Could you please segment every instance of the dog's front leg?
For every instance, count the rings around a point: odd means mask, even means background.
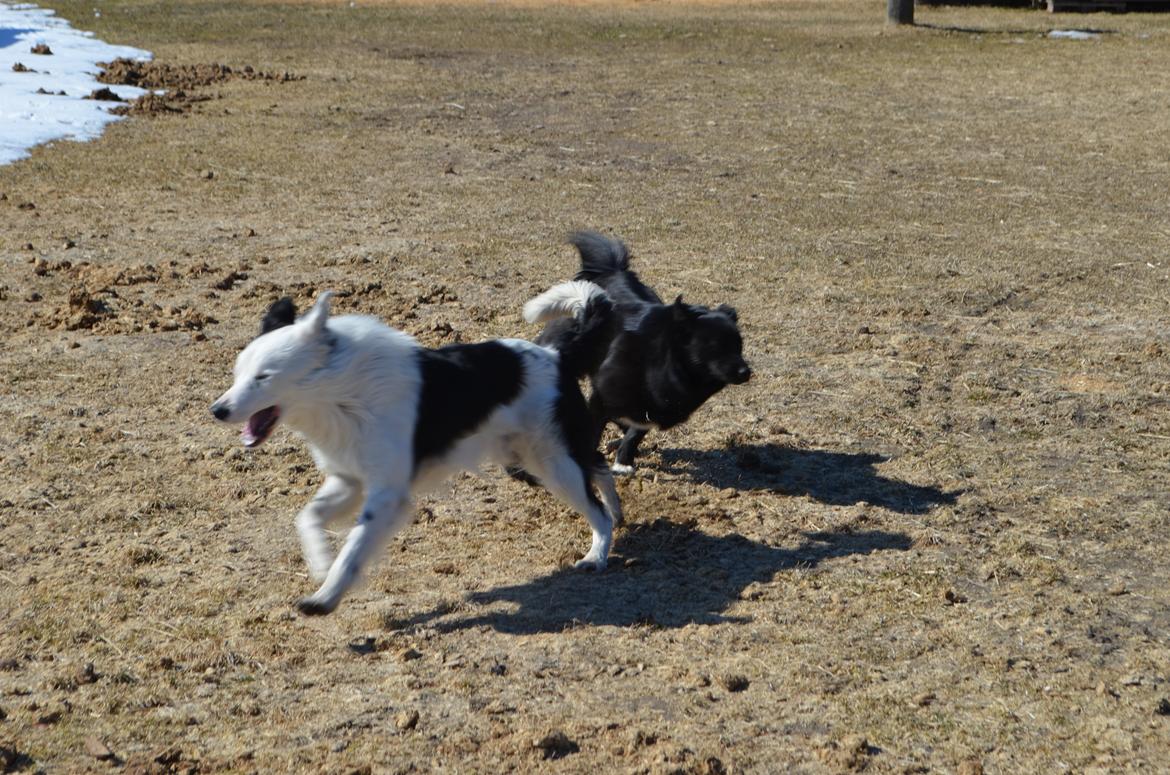
[[[630,475],[634,473],[634,459],[638,452],[638,446],[647,434],[648,430],[631,426],[625,429],[625,433],[618,445],[616,458],[612,469],[615,474]]]
[[[362,510],[356,526],[351,530],[341,551],[332,564],[322,586],[312,595],[298,602],[299,611],[307,615],[323,615],[332,612],[348,589],[353,585],[371,558],[395,532],[408,523],[411,515],[409,499],[404,491],[383,489],[371,489]]]
[[[353,479],[336,475],[329,475],[314,497],[297,515],[296,524],[304,556],[314,580],[320,582],[325,579],[332,562],[332,558],[324,528],[329,522],[348,515],[359,505],[362,492],[360,483]]]

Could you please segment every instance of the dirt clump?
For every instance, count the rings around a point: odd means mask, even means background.
[[[580,750],[578,744],[569,738],[565,732],[556,730],[533,740],[533,748],[540,751],[542,758],[546,760],[553,760],[563,758]]]
[[[417,710],[408,710],[398,713],[395,717],[395,725],[401,731],[405,732],[416,728],[419,722],[420,715]]]
[[[246,273],[233,270],[214,284],[213,288],[223,291],[231,290],[237,283],[249,279]]]
[[[848,735],[837,741],[831,741],[818,751],[818,756],[826,765],[837,770],[860,771],[868,767],[872,755],[878,752],[877,748],[872,747],[863,735]]]
[[[109,109],[114,115],[152,115],[170,113],[184,113],[194,104],[212,99],[205,95],[189,95],[180,89],[173,94],[167,95],[147,93],[125,104]]]
[[[279,73],[259,71],[250,66],[235,68],[220,63],[177,64],[155,61],[144,62],[120,57],[108,63],[98,63],[104,70],[98,77],[100,83],[129,85],[147,89],[188,89],[207,86],[232,80],[255,80],[281,83],[300,80],[304,78],[287,72]]]
[[[745,690],[750,686],[750,681],[747,677],[737,674],[728,674],[719,678],[720,683],[728,692],[740,692]]]
[[[104,320],[114,317],[114,311],[104,298],[90,291],[83,285],[74,285],[69,290],[65,306],[61,307],[51,316],[48,328],[63,328],[70,331],[92,329]]]
[[[984,768],[980,759],[968,759],[961,762],[957,770],[958,775],[984,775]]]
[[[124,58],[120,58],[108,63],[98,63],[103,69],[97,80],[102,83],[133,86],[151,91],[123,105],[110,110],[117,115],[156,115],[188,112],[196,104],[213,99],[213,97],[194,90],[234,80],[245,80],[278,83],[303,80],[303,76],[297,76],[287,72],[275,73],[256,70],[250,66],[235,68],[220,63],[176,64],[154,61],[145,62]],[[166,90],[161,95],[157,90]]]
[[[125,100],[107,87],[102,87],[91,92],[85,99],[100,101],[125,102]]]
[[[119,286],[132,286],[141,284],[158,282],[161,277],[160,269],[151,264],[139,264],[121,267],[97,265],[83,262],[75,266],[63,266],[62,268],[71,270],[73,276],[95,287],[108,288]]]
[[[105,761],[112,760],[116,758],[113,752],[106,744],[96,737],[92,736],[87,736],[84,742],[84,747],[87,754],[100,761]]]
[[[198,761],[185,759],[183,751],[177,747],[170,747],[153,754],[149,754],[130,758],[126,765],[124,772],[130,775],[192,775],[203,770]]]
[[[218,322],[214,317],[183,304],[164,305],[133,299],[122,298],[114,287],[108,286],[95,290],[85,284],[74,284],[69,289],[65,301],[40,319],[42,326],[49,329],[62,329],[68,331],[91,331],[104,334],[185,331],[198,332]]]

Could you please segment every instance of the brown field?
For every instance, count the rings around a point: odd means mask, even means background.
[[[1056,16],[1024,10],[918,8],[919,28],[887,30],[882,2],[465,4],[162,2],[47,2],[105,40],[147,48],[184,89],[85,144],[60,142],[0,171],[0,770],[60,772],[957,772],[1166,771],[1170,757],[1170,317],[1166,298],[1170,261],[1170,16]],[[366,585],[323,620],[296,616],[292,603],[310,589],[291,520],[320,480],[302,443],[285,430],[254,454],[206,411],[272,298],[337,289],[336,310],[374,313],[430,344],[537,333],[519,319],[522,302],[575,271],[565,233],[587,226],[627,238],[642,276],[666,295],[737,306],[756,377],[717,396],[682,429],[651,436],[638,474],[620,485],[629,522],[603,575],[566,569],[588,542],[585,520],[492,469],[421,501],[419,521],[395,539]],[[1104,30],[1094,41],[1049,40],[1046,29],[1075,26]],[[218,79],[195,77],[209,63],[233,68]]]

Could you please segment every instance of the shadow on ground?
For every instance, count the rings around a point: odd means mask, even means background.
[[[769,443],[757,445],[737,445],[721,451],[697,451],[686,449],[664,449],[660,451],[661,469],[669,473],[687,476],[696,481],[721,489],[762,490],[788,496],[807,496],[828,505],[850,505],[866,503],[904,514],[925,514],[937,506],[954,504],[961,491],[946,492],[936,487],[915,485],[881,476],[873,467],[888,459],[880,455],[791,448]]]
[[[679,524],[660,518],[651,523],[631,525],[617,540],[610,568],[599,575],[566,568],[525,583],[473,594],[453,614],[448,606],[387,623],[394,630],[427,623],[444,632],[487,626],[504,633],[525,634],[560,631],[576,625],[594,625],[680,627],[691,623],[706,624],[747,620],[722,614],[754,582],[771,582],[779,571],[815,567],[826,561],[849,556],[910,548],[911,540],[908,535],[879,531],[844,533],[806,533],[795,548],[777,548],[733,534],[713,536],[696,529],[693,524]],[[509,604],[509,610],[475,613],[476,607]]]
[[[980,36],[991,35],[1006,35],[1022,37],[1047,37],[1053,30],[1046,29],[1012,28],[982,28],[932,24],[930,23],[915,22],[913,26],[920,29],[930,30],[938,32],[964,34]],[[1103,29],[1086,27],[1060,28],[1060,29],[1086,33],[1093,35],[1108,35],[1115,34],[1116,30]]]

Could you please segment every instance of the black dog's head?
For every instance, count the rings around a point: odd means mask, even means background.
[[[684,332],[687,356],[691,364],[705,370],[712,379],[722,384],[741,384],[749,380],[752,373],[742,354],[743,345],[735,309],[727,305],[721,305],[714,309],[684,303],[680,295],[670,307],[674,332]]]

